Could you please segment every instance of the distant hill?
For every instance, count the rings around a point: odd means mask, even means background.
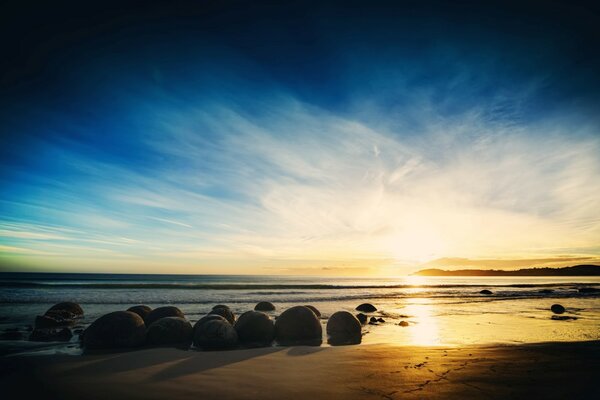
[[[413,274],[421,276],[600,276],[600,265],[577,265],[575,266],[556,268],[530,268],[514,270],[492,270],[470,269],[453,270],[431,269],[427,269],[421,270]]]

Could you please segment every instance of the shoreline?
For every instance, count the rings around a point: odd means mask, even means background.
[[[17,355],[0,357],[0,384],[8,398],[83,399],[182,399],[196,396],[205,399],[295,399],[318,398],[362,399],[475,398],[594,398],[600,396],[600,387],[593,377],[600,369],[600,341],[582,342],[554,342],[514,345],[471,345],[459,347],[435,346],[422,347],[378,344],[332,347],[278,347],[208,352],[186,351],[170,348],[156,348],[117,353],[87,354],[79,356],[61,355]]]

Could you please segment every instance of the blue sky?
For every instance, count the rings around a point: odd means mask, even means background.
[[[531,8],[508,4],[501,8],[468,4],[452,8],[436,2],[415,6],[382,4],[380,8],[342,7],[337,3],[293,3],[278,7],[233,2],[220,5],[138,10],[132,7],[98,18],[96,10],[69,9],[62,26],[57,21],[26,40],[27,69],[19,57],[7,66],[2,101],[2,143],[0,170],[0,268],[11,270],[220,273],[403,274],[443,258],[451,264],[487,265],[485,260],[505,260],[507,268],[530,260],[533,265],[558,265],[597,261],[600,254],[600,127],[598,119],[598,57],[592,49],[598,44],[597,19],[584,9],[557,2],[534,14]],[[68,17],[84,13],[90,20]]]

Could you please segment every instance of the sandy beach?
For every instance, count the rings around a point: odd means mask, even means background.
[[[519,398],[570,399],[599,398],[600,388],[595,380],[600,369],[600,342],[553,343],[503,346],[433,347],[414,347],[387,345],[368,345],[333,347],[279,347],[213,352],[186,351],[170,348],[149,349],[130,352],[88,355],[76,357],[64,355],[30,356],[10,356],[0,359],[3,398],[92,399],[275,399],[337,398],[342,399],[467,399],[471,398],[492,399]]]

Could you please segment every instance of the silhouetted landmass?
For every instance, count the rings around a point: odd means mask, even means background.
[[[577,265],[575,266],[556,268],[530,268],[515,270],[492,270],[470,269],[453,270],[431,269],[426,269],[418,271],[413,275],[428,276],[600,276],[600,265]]]

